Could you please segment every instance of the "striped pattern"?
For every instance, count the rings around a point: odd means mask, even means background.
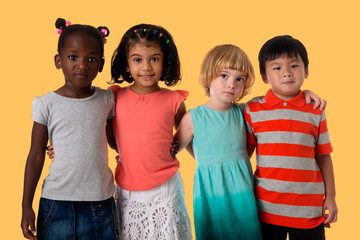
[[[325,113],[318,110],[313,110],[313,104],[305,104],[305,99],[301,91],[298,95],[289,101],[285,102],[279,99],[269,90],[266,96],[255,98],[246,104],[245,116],[248,132],[248,142],[256,146],[256,154],[257,164],[255,174],[255,185],[260,221],[277,225],[299,228],[313,228],[325,220],[322,216],[322,207],[325,190],[322,175],[315,159],[315,153],[322,154],[328,154],[332,152],[326,121]]]

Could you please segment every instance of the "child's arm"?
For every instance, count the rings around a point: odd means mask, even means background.
[[[182,118],[186,112],[186,106],[184,100],[180,105],[175,116],[175,121],[174,126],[176,130],[178,129],[180,122]]]
[[[194,129],[193,128],[193,124],[190,112],[186,112],[182,118],[179,125],[178,129],[174,136],[174,142],[178,142],[179,144],[178,152],[179,152],[184,148],[186,147],[189,153],[194,157],[191,144],[190,144],[192,140],[194,135],[193,134]]]
[[[178,130],[179,126],[180,123],[182,118],[186,112],[186,107],[184,102],[182,102],[179,108],[175,117],[175,129]],[[186,148],[190,155],[194,157],[192,146],[193,145],[189,144],[184,148]],[[174,139],[174,143],[177,144],[177,141],[179,140]],[[177,152],[179,151],[181,150],[177,150]]]
[[[36,239],[35,232],[35,214],[33,210],[32,205],[34,195],[42,170],[44,162],[46,148],[48,140],[48,131],[46,126],[38,123],[34,122],[32,133],[30,152],[29,153],[26,164],[25,169],[24,185],[22,207],[22,215],[21,226],[23,233],[24,237],[30,239]]]
[[[320,111],[324,110],[327,102],[311,91],[309,90],[304,90],[302,91],[306,100],[307,101],[305,102],[309,104],[311,101],[312,100],[315,102],[314,107],[315,110],[318,106]]]
[[[247,121],[248,117],[247,113],[246,115],[244,114],[245,110],[244,109],[246,108],[246,104],[245,103],[241,103],[242,111],[244,115],[244,121],[247,127],[246,126],[247,142],[247,151],[249,159],[251,158],[254,151],[256,147],[256,145],[250,143],[249,139],[247,138],[249,138],[249,134],[252,134],[250,133],[249,132],[249,127]]]
[[[113,127],[113,118],[107,120],[106,130],[107,140],[108,144],[112,149],[117,150],[117,145],[115,139]]]
[[[333,223],[337,221],[337,217],[338,211],[335,199],[336,192],[335,191],[335,185],[333,167],[332,160],[330,154],[316,154],[316,159],[320,169],[322,176],[324,180],[325,188],[325,197],[323,207],[323,213],[326,217],[324,224],[331,223]],[[329,210],[328,214],[324,214],[326,210]]]

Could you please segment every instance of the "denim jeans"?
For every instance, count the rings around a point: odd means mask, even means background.
[[[42,239],[50,240],[112,240],[119,239],[119,231],[118,233],[115,205],[114,199],[112,197],[106,200],[93,202],[60,201],[42,198],[41,197],[37,222],[37,240],[44,240]]]

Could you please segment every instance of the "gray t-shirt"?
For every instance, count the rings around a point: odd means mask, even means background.
[[[64,97],[53,92],[37,97],[33,100],[32,113],[32,119],[38,123],[47,126],[50,142],[54,147],[55,157],[49,169],[49,175],[45,178],[42,189],[42,197],[54,200],[79,201],[100,201],[112,197],[114,190],[114,184],[113,175],[108,166],[108,157],[106,133],[106,121],[114,116],[114,97],[111,90],[105,90],[95,87],[95,91],[93,95],[89,97],[80,99]]]

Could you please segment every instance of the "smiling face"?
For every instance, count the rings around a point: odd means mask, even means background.
[[[270,61],[266,61],[265,68],[266,75],[262,75],[262,78],[265,83],[270,83],[271,89],[275,96],[285,101],[289,100],[294,97],[298,94],[303,83],[305,78],[309,75],[307,70],[305,70],[304,64],[300,56],[294,57],[289,57],[285,54],[280,57]]]
[[[127,71],[129,71],[134,81],[133,85],[131,85],[131,90],[136,93],[141,94],[147,94],[158,91],[160,88],[158,82],[162,75],[163,71],[163,63],[164,55],[159,45],[153,44],[148,46],[143,43],[137,43],[130,46],[127,58],[128,63],[128,67]]]
[[[95,38],[88,34],[81,32],[77,32],[70,35],[65,39],[65,42],[60,54],[55,55],[55,64],[58,69],[62,68],[65,79],[65,88],[75,90],[81,88],[85,88],[90,87],[92,82],[95,78],[100,71],[101,73],[104,62],[102,57],[101,50],[99,43]]]
[[[213,106],[217,106],[213,109],[228,109],[231,105],[234,102],[240,97],[244,89],[246,77],[246,74],[237,70],[228,69],[224,69],[220,71],[219,76],[212,81],[210,85],[209,93],[210,97],[209,102]]]

